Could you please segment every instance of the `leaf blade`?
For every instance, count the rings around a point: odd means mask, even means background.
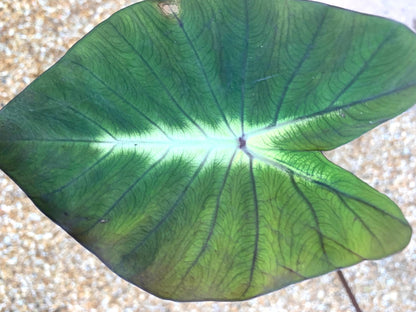
[[[375,57],[390,42],[382,30],[396,30],[396,24],[379,19],[367,18],[321,5],[295,1],[240,1],[220,2],[208,0],[167,3],[171,9],[165,14],[157,1],[148,1],[123,10],[99,26],[72,49],[59,63],[44,74],[0,112],[0,166],[17,181],[40,209],[122,277],[161,297],[179,300],[243,300],[367,259],[379,258],[398,251],[408,242],[411,230],[397,206],[362,182],[328,162],[317,150],[334,147],[373,127],[367,120],[378,119],[376,123],[403,111],[415,96],[413,81],[413,63],[391,60],[389,64],[399,64],[392,90],[383,91],[383,102],[397,98],[401,107],[386,106],[379,113],[372,110],[382,102],[358,92],[343,116],[337,103],[357,84],[366,91],[361,81]],[[368,57],[361,56],[355,72],[340,71],[344,63],[333,65],[339,50],[317,43],[328,42],[340,33],[326,31],[338,18],[358,29],[365,24],[372,29],[383,26],[377,33],[379,38],[363,48]],[[330,101],[315,105],[311,102],[334,76],[341,73],[344,77]],[[400,33],[409,43],[398,51],[408,58],[416,40],[401,28]],[[319,80],[319,85],[308,85],[313,69],[322,68],[332,72]],[[274,31],[265,33],[266,25],[262,20],[268,20]],[[327,61],[319,49],[333,53]],[[397,86],[410,86],[397,96]],[[367,115],[362,121],[355,117],[364,111]],[[369,76],[373,81],[378,71],[370,71]]]

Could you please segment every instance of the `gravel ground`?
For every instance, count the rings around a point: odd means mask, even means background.
[[[127,283],[110,271],[95,257],[39,212],[19,188],[0,170],[0,311],[216,311],[354,311],[335,273],[328,274],[249,301],[229,303],[206,302],[202,303],[178,303],[161,300]],[[20,92],[24,87],[59,59],[65,51],[98,23],[119,9],[136,1],[86,0],[49,1],[45,0],[0,0],[0,108]],[[351,171],[398,203],[414,229],[416,229],[416,106],[403,115],[377,128],[366,135],[328,154],[332,160]],[[344,270],[363,311],[416,311],[416,240],[414,235],[410,244],[403,252],[379,261],[368,261]],[[405,23],[414,29],[416,22],[416,2],[409,0],[375,0],[333,1],[326,2],[368,13],[386,16]]]

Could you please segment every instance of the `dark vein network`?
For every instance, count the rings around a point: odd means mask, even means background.
[[[187,119],[201,132],[204,137],[209,137],[206,133],[198,123],[179,105],[178,101],[174,98],[172,94],[167,87],[163,82],[155,70],[147,61],[143,56],[128,40],[113,24],[110,24],[118,34],[127,44],[134,52],[140,59],[145,66],[149,69],[152,74],[158,81],[162,89],[168,96],[172,102],[179,110],[185,117]]]

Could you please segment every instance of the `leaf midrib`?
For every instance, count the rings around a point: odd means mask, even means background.
[[[124,147],[135,147],[143,145],[147,145],[156,146],[154,145],[177,147],[186,147],[191,149],[203,147],[210,148],[223,148],[225,147],[234,149],[238,148],[239,142],[234,138],[224,138],[206,137],[208,138],[194,139],[183,138],[161,139],[89,139],[74,139],[58,138],[54,139],[40,138],[24,138],[9,140],[1,140],[4,142],[17,142],[28,143],[32,142],[55,143],[61,143],[94,144],[115,146]]]

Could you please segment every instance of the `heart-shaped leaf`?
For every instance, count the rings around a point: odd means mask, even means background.
[[[399,251],[409,242],[411,230],[398,207],[386,197],[324,158],[320,151],[335,148],[404,111],[416,101],[416,36],[402,25],[385,19],[354,13],[320,4],[294,0],[183,0],[179,1],[147,1],[122,10],[97,27],[77,44],[55,65],[23,91],[0,112],[0,167],[17,182],[39,208],[123,278],[160,297],[178,300],[241,300],[272,291],[293,283],[368,259],[377,259]]]

